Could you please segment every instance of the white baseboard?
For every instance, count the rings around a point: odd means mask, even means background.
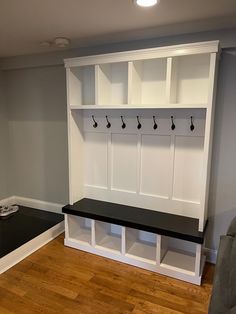
[[[15,196],[13,196],[0,200],[0,205],[11,205],[15,203]]]
[[[0,259],[0,274],[4,272],[37,250],[55,238],[64,231],[64,221],[62,221],[62,222],[58,224],[41,234],[30,241],[26,243],[10,253]]]
[[[30,207],[42,210],[58,213],[62,213],[62,207],[65,206],[61,204],[48,202],[35,199],[28,198],[17,196],[12,197],[15,202],[13,203],[23,206]]]
[[[216,264],[217,256],[217,250],[215,250],[208,248],[204,248],[204,252],[206,256],[206,260],[211,263],[214,264]]]

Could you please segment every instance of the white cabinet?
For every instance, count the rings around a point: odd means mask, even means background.
[[[219,41],[206,42],[115,53],[69,59],[65,60],[67,75],[68,105],[68,124],[70,205],[84,198],[89,198],[148,209],[161,212],[195,218],[199,220],[199,232],[203,232],[207,218],[207,210],[214,114],[214,101]],[[181,253],[178,249],[179,243],[169,241],[164,255],[157,251],[164,252],[164,238],[154,234],[153,238],[146,235],[146,241],[142,237],[142,232],[121,226],[116,231],[109,223],[92,221],[91,231],[83,219],[74,222],[71,216],[68,220],[67,244],[71,238],[87,243],[100,252],[104,250],[109,258],[120,255],[125,259],[153,266],[159,261],[158,269],[164,273],[180,278],[184,268],[189,276],[199,273],[203,263],[198,245],[194,254],[189,254],[188,250]],[[78,224],[78,230],[74,228],[74,223]]]

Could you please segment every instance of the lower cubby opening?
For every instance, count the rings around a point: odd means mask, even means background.
[[[70,238],[77,241],[82,242],[82,243],[87,245],[91,245],[91,238],[92,220],[88,218],[80,217],[78,216],[68,215],[68,230],[69,238]]]
[[[121,254],[121,247],[122,239],[121,241],[122,235],[122,227],[118,225],[108,223],[99,221],[95,221],[95,239],[96,247],[104,249],[111,251],[115,253]]]
[[[138,230],[130,228],[126,228],[125,244],[126,250],[126,256],[127,256],[147,262],[152,264],[156,264],[157,242],[157,235],[149,232],[143,231]]]
[[[161,247],[160,266],[167,269],[184,273],[190,275],[195,275],[196,252],[196,243],[194,243],[178,239],[162,236],[161,237]]]

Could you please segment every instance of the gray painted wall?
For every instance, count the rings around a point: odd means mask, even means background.
[[[37,68],[9,71],[5,73],[5,78],[7,98],[9,126],[11,141],[11,153],[13,157],[13,179],[15,183],[14,194],[18,196],[27,197],[40,200],[65,204],[68,200],[67,130],[66,119],[66,85],[64,67],[53,67]]]
[[[12,147],[11,153],[14,157],[13,169],[16,195],[65,204],[68,200],[68,183],[66,112],[66,86],[64,69],[61,65],[23,69],[23,65],[31,67],[37,57],[31,57],[29,64],[26,57],[24,61],[20,60],[20,65],[22,69],[5,71],[5,80],[7,88],[10,132]],[[232,217],[236,215],[236,145],[235,141],[236,129],[236,49],[229,49],[223,51],[220,65],[216,107],[215,132],[213,147],[213,155],[209,207],[209,224],[207,238],[207,247],[217,249],[220,235],[225,233]],[[100,47],[100,53],[114,50],[117,44],[109,47]],[[52,60],[52,56],[41,61],[49,64]],[[139,47],[146,48],[146,42],[139,42]],[[98,52],[88,48],[87,54]],[[128,45],[120,45],[118,51]],[[129,49],[136,48],[136,46],[129,45]],[[172,43],[183,43],[176,40]],[[15,58],[13,64],[18,64]],[[197,40],[201,40],[199,34]],[[210,39],[204,36],[205,40]],[[11,68],[10,63],[7,68]]]
[[[8,197],[11,196],[11,191],[10,193],[8,182],[9,184],[9,173],[10,169],[9,160],[9,148],[10,150],[9,142],[8,123],[7,114],[7,110],[4,92],[4,83],[2,73],[0,70],[0,148],[1,146],[0,153],[0,200]]]

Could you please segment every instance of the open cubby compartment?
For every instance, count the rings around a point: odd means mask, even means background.
[[[165,104],[167,100],[166,95],[166,85],[167,63],[167,58],[159,58],[157,59],[143,60],[131,62],[129,63],[130,69],[129,68],[130,78],[130,100],[131,104],[136,105],[156,105]]]
[[[81,244],[90,245],[92,244],[92,228],[93,220],[87,218],[71,215],[67,215],[68,231],[68,235],[70,239],[83,243]]]
[[[210,72],[210,54],[199,54],[195,55],[182,56],[171,58],[169,64],[171,69],[170,82],[170,103],[183,104],[189,105],[190,108],[192,104],[193,105],[204,105],[208,103]]]
[[[69,100],[70,106],[93,105],[95,104],[95,68],[92,64],[88,66],[84,66],[72,67],[68,70],[69,72]]]
[[[97,105],[123,105],[128,103],[128,62],[118,62],[120,63],[102,64],[96,66],[97,91]]]
[[[125,250],[126,256],[146,262],[153,264],[156,264],[157,255],[157,235],[149,232],[134,229],[130,228],[126,228],[125,231]]]
[[[121,254],[122,238],[122,228],[121,226],[105,222],[97,221],[95,223],[95,240],[96,246],[97,248],[101,248],[117,254]]]
[[[191,242],[174,238],[163,236],[161,236],[160,255],[160,267],[173,271],[179,272],[188,275],[195,276],[200,274],[196,272],[197,268],[199,272],[199,267],[196,267],[196,265],[199,265],[201,257],[201,252],[198,248],[202,245]]]

